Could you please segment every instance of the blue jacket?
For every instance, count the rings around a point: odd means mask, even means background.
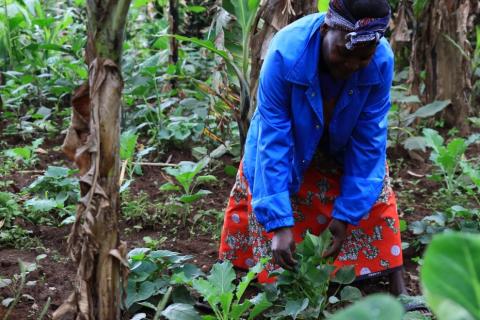
[[[320,28],[324,20],[324,14],[314,14],[302,18],[278,32],[271,43],[262,68],[259,83],[257,108],[252,119],[246,142],[243,167],[252,195],[252,206],[258,221],[269,231],[277,228],[295,225],[289,195],[297,193],[324,131],[329,130],[330,154],[343,164],[343,174],[341,180],[341,192],[334,202],[333,217],[357,226],[363,216],[367,214],[381,193],[385,173],[387,132],[387,116],[390,105],[390,91],[393,75],[394,57],[388,42],[384,39],[378,44],[375,54],[368,66],[356,72],[348,79],[335,107],[329,128],[324,128],[321,86],[318,73],[321,50],[321,39]]]

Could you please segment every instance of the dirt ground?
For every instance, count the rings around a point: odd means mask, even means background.
[[[38,248],[30,250],[20,250],[9,248],[0,248],[0,277],[10,278],[19,273],[18,260],[34,262],[36,256],[46,253],[47,257],[39,262],[39,268],[28,275],[27,281],[36,281],[35,285],[26,287],[23,293],[26,294],[18,304],[9,319],[35,319],[49,297],[51,298],[50,312],[54,311],[71,292],[76,271],[66,251],[66,242],[69,232],[70,226],[57,227],[37,226],[30,226],[33,231],[33,235],[39,239],[42,245]],[[192,262],[205,270],[215,263],[217,256],[218,240],[212,240],[212,236],[198,232],[193,235],[184,228],[177,228],[173,233],[171,223],[165,226],[161,220],[157,226],[143,226],[142,230],[132,229],[134,223],[122,221],[120,227],[122,240],[127,240],[129,250],[135,247],[143,246],[143,237],[149,236],[156,240],[166,235],[167,239],[161,248],[195,256]],[[407,155],[391,154],[391,173],[394,189],[407,188],[420,178],[419,190],[431,188],[431,182],[423,178],[429,169],[428,165],[419,160],[409,160],[401,166],[399,164],[402,157],[411,158]],[[192,211],[207,208],[221,210],[226,206],[227,200],[234,178],[226,175],[221,166],[214,174],[222,183],[210,189],[213,193],[198,203]],[[144,175],[136,177],[131,187],[132,195],[142,191],[146,192],[151,200],[158,200],[161,196],[158,186],[164,182],[161,169],[157,167],[144,168]],[[405,266],[405,276],[410,294],[415,295],[420,294],[418,274],[418,264],[411,260],[421,254],[410,248],[404,252]],[[399,198],[399,211],[401,218],[409,222],[417,220],[431,211],[424,207],[426,193],[413,191],[413,201],[409,200],[408,206],[414,206],[413,213],[405,214],[402,205],[407,202]],[[41,155],[41,162],[36,169],[42,171],[49,165],[70,165],[57,147],[61,144],[61,137],[48,141],[47,146],[48,154]],[[382,278],[365,281],[358,284],[365,294],[388,290],[387,279]],[[29,173],[18,172],[8,178],[16,181],[11,192],[18,192],[36,178],[39,172]],[[172,152],[170,161],[174,163],[183,160],[191,160],[190,152],[177,152]],[[0,297],[12,296],[5,288],[0,290]],[[411,240],[413,236],[407,231],[402,234],[405,241]],[[229,156],[221,159],[228,164],[236,165]],[[11,144],[22,143],[17,139],[12,139]],[[0,305],[0,319],[5,311]],[[167,153],[163,162],[171,156]]]

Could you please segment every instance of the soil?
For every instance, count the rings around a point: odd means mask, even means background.
[[[50,315],[72,291],[76,270],[66,251],[66,242],[70,227],[66,226],[61,227],[31,226],[33,236],[39,239],[42,245],[36,249],[22,250],[7,248],[0,248],[0,277],[12,279],[14,275],[19,273],[18,260],[32,263],[40,254],[46,254],[45,258],[39,261],[37,270],[28,274],[27,281],[37,281],[23,290],[23,296],[11,314],[9,319],[36,319],[49,297],[51,301],[49,309]],[[120,221],[121,239],[127,241],[129,250],[135,247],[144,246],[143,237],[149,236],[156,240],[166,235],[167,240],[162,244],[162,248],[194,256],[192,262],[207,271],[217,260],[218,240],[212,240],[212,236],[194,228],[193,236],[190,231],[190,227],[184,228],[169,221],[166,225],[161,222],[154,226],[144,226],[139,230],[133,227],[139,223],[131,221]],[[399,199],[400,216],[408,223],[422,218],[430,210],[423,206],[429,194],[420,191],[439,187],[424,178],[430,168],[421,158],[428,159],[427,155],[421,155],[414,160],[406,154],[392,154],[390,172],[397,192],[414,185],[418,181],[417,188],[412,188],[412,201],[408,201],[408,206],[414,206],[413,212],[408,214],[403,211],[402,199]],[[34,180],[49,165],[58,165],[71,166],[58,148],[62,142],[62,136],[47,140],[41,147],[49,153],[39,155],[41,160],[33,172],[18,172],[7,178],[16,182],[10,188],[12,192],[18,192]],[[221,182],[209,189],[214,193],[193,206],[192,214],[202,209],[211,209],[224,210],[234,178],[225,174],[222,166],[218,166],[213,173]],[[159,186],[166,181],[163,171],[160,167],[144,167],[143,176],[137,176],[129,191],[134,195],[145,192],[151,200],[160,201],[166,197],[159,190]],[[418,276],[418,264],[411,259],[420,255],[420,253],[410,249],[405,251],[405,277],[410,295],[420,295]],[[388,292],[388,279],[376,279],[362,282],[360,286],[365,293]],[[174,150],[157,161],[176,163],[183,160],[193,160],[189,151],[180,151]],[[0,291],[0,300],[15,294],[3,287]],[[230,157],[224,156],[221,160],[225,164],[238,165]],[[407,231],[403,233],[404,241],[411,240],[414,236]],[[10,138],[12,145],[22,145],[21,139]],[[0,305],[0,320],[7,310]],[[401,158],[405,162],[400,165]]]

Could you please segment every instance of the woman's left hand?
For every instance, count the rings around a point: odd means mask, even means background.
[[[333,242],[331,246],[327,249],[323,255],[324,258],[333,257],[334,259],[338,255],[345,240],[347,236],[347,231],[348,223],[333,218],[329,225],[329,229],[332,234],[333,238]]]

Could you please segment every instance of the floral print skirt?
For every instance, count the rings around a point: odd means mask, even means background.
[[[377,202],[363,219],[358,226],[348,225],[348,235],[339,254],[334,262],[335,266],[340,267],[354,265],[358,280],[383,275],[401,267],[403,263],[399,221],[395,196],[391,188],[390,179],[387,172],[382,192]],[[251,206],[251,196],[247,181],[243,174],[242,164],[240,164],[235,184],[231,193],[225,214],[218,257],[222,260],[229,260],[238,268],[247,269],[253,266],[263,257],[271,257],[271,240],[274,233],[267,233],[256,219]],[[307,231],[313,234],[318,235],[327,228],[330,221],[335,198],[339,195],[341,173],[338,165],[326,165],[312,165],[308,171],[298,193],[291,197],[295,223],[292,229],[295,241],[300,243]],[[272,282],[268,277],[268,272],[273,270],[276,266],[270,263],[259,276],[259,282]]]

